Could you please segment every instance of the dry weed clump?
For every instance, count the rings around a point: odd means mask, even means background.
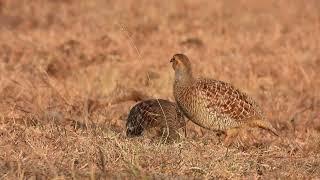
[[[52,178],[71,179],[89,178],[93,179],[104,178],[213,178],[304,178],[311,179],[320,177],[320,47],[320,5],[317,0],[303,1],[299,0],[269,1],[191,1],[149,2],[129,0],[125,2],[96,0],[91,1],[9,0],[0,2],[0,178],[7,179]],[[244,90],[258,101],[270,121],[280,133],[281,138],[276,138],[260,130],[251,130],[258,138],[257,143],[239,139],[236,144],[227,150],[221,143],[221,138],[214,133],[200,128],[188,121],[187,128],[188,136],[179,143],[162,144],[150,134],[132,139],[125,138],[125,121],[130,108],[138,101],[152,97],[173,100],[172,91],[173,76],[169,62],[171,55],[180,52],[185,53],[197,63],[194,72],[210,77],[229,82]],[[139,50],[139,56],[133,45]]]

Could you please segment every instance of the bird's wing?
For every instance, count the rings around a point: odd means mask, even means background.
[[[198,90],[199,96],[204,103],[206,107],[210,113],[216,113],[220,115],[227,116],[237,121],[244,121],[249,118],[262,115],[261,111],[257,104],[248,96],[234,87],[230,84],[225,82],[209,79],[199,79],[195,85]]]

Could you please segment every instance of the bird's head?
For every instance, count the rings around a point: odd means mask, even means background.
[[[183,78],[192,78],[192,73],[191,64],[187,56],[183,54],[175,54],[171,59],[170,61],[175,72],[176,76],[176,78],[180,79]]]
[[[187,56],[183,54],[175,54],[170,61],[172,64],[173,69],[176,71],[176,70],[180,70],[191,71],[191,64]]]

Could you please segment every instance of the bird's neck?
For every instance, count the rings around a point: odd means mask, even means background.
[[[183,71],[176,71],[175,74],[175,85],[180,86],[188,86],[192,84],[194,80],[192,73],[193,72]]]

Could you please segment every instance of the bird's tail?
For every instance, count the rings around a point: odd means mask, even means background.
[[[271,123],[265,120],[257,119],[258,120],[254,120],[250,122],[250,125],[253,126],[262,128],[268,130],[274,134],[275,135],[279,137],[279,135],[277,131],[271,124]]]

